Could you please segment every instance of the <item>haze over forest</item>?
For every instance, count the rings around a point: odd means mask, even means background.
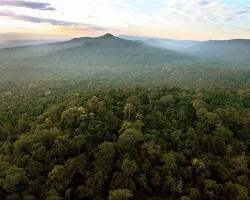
[[[50,80],[71,80],[76,78],[87,79],[98,77],[99,79],[108,80],[116,79],[117,83],[127,80],[136,83],[163,83],[178,86],[210,86],[214,84],[218,86],[229,87],[239,86],[246,87],[248,86],[250,55],[250,40],[245,39],[204,41],[178,40],[123,36],[115,36],[111,34],[106,34],[99,37],[82,37],[60,42],[35,45],[27,45],[0,49],[0,59],[1,63],[0,72],[1,82]]]
[[[86,0],[41,0],[37,1],[23,0],[0,0],[0,200],[206,200],[250,200],[250,19],[250,1],[226,0]]]

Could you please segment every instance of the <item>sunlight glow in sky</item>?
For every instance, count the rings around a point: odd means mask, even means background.
[[[28,37],[34,39],[63,39],[84,36],[92,36],[101,35],[108,32],[118,35],[131,35],[156,37],[178,39],[190,39],[199,40],[220,39],[243,38],[250,38],[250,0],[36,0],[0,0],[0,37],[4,38],[13,39],[20,38],[25,39]]]

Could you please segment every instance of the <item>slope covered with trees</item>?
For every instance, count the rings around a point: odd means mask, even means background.
[[[73,80],[98,80],[118,83],[125,82],[154,84],[166,84],[174,86],[197,87],[212,87],[216,86],[225,87],[248,87],[250,83],[249,56],[250,43],[246,40],[226,41],[216,41],[204,42],[194,45],[193,41],[179,41],[178,44],[189,45],[193,44],[191,48],[183,47],[178,51],[174,49],[171,50],[149,45],[142,41],[135,41],[123,39],[109,34],[103,36],[94,38],[88,37],[76,38],[68,41],[48,44],[34,45],[12,48],[0,49],[0,83],[13,82],[45,81],[52,80],[62,80],[66,81]],[[184,49],[188,50],[184,53]]]
[[[212,41],[198,44],[186,53],[169,50],[146,44],[141,41],[131,41],[107,34],[97,38],[78,38],[64,42],[4,49],[0,51],[0,199],[17,200],[142,200],[250,200],[250,89],[250,76],[248,52],[249,44],[242,41]],[[167,41],[172,44],[181,47],[179,41]],[[182,45],[192,45],[194,41],[186,41]]]
[[[0,82],[23,81],[32,81],[54,79],[72,80],[77,76],[91,76],[96,77],[96,73],[103,73],[116,74],[115,77],[124,75],[125,74],[137,74],[142,75],[154,72],[170,66],[176,66],[181,63],[192,60],[192,58],[183,53],[148,46],[139,41],[132,41],[119,38],[109,34],[103,35],[105,36],[94,38],[77,38],[69,41],[57,43],[20,47],[4,49],[0,50]]]
[[[186,52],[204,61],[205,62],[211,62],[225,63],[226,65],[233,66],[236,68],[242,68],[240,67],[249,68],[250,58],[250,40],[244,39],[234,39],[236,40],[214,41],[214,40],[203,42],[188,48],[184,50]]]
[[[0,86],[0,199],[15,200],[23,199],[30,200],[40,199],[53,200],[71,199],[78,200],[85,199],[108,200],[164,200],[168,199],[195,200],[249,200],[250,182],[249,178],[250,152],[250,91],[246,89],[185,90],[178,88],[160,87],[154,88],[115,86],[89,87],[86,82],[79,82],[44,84],[35,82]]]

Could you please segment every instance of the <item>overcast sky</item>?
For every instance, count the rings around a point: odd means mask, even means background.
[[[101,35],[108,32],[118,35],[128,35],[149,36],[165,38],[202,40],[215,39],[250,38],[250,0],[41,0],[37,1],[19,0],[0,0],[0,37],[4,38],[15,39],[21,38],[24,39],[47,39],[56,38],[60,39],[77,37],[82,36],[92,36]]]

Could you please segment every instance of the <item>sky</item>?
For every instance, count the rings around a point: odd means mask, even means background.
[[[36,0],[0,0],[0,40],[30,40],[51,40],[55,39],[59,40],[85,36],[98,36],[107,33],[111,33],[115,35],[126,35],[154,37],[174,39],[209,40],[216,40],[241,38],[250,39],[250,0]]]

